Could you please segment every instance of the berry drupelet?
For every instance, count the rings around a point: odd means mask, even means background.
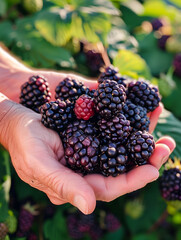
[[[102,83],[100,83],[97,89],[94,94],[95,107],[98,114],[100,114],[101,117],[105,119],[109,119],[116,114],[116,113],[121,111],[123,106],[126,99],[126,94],[124,86],[117,83],[117,82],[110,80],[106,80]]]
[[[127,161],[128,163],[128,158],[125,147],[119,143],[107,142],[109,143],[104,144],[100,146],[100,172],[105,176],[111,176],[115,177],[119,175],[120,174],[125,173],[127,169],[126,170]]]
[[[152,135],[145,131],[139,131],[132,133],[128,140],[127,145],[128,154],[129,158],[133,161],[135,161],[135,164],[139,165],[143,165],[147,163],[149,158],[153,152],[155,147],[155,143]]]
[[[65,144],[65,158],[68,166],[76,172],[79,172],[83,174],[91,173],[95,172],[98,165],[98,161],[99,149],[100,142],[98,138],[90,135],[86,135],[81,131],[76,131],[72,136],[68,138]]]
[[[142,80],[134,81],[130,82],[128,86],[127,95],[127,99],[128,99],[132,102],[134,102],[134,104],[139,105],[146,108],[148,113],[149,112],[155,110],[158,106],[160,101],[161,101],[159,94],[158,88],[155,86],[153,86],[147,82],[141,79]]]
[[[127,79],[123,77],[119,74],[117,67],[116,69],[113,65],[109,65],[111,66],[106,67],[102,73],[100,75],[98,79],[98,83],[100,84],[101,83],[105,80],[113,80],[117,82],[118,84],[122,84],[122,85],[126,86],[125,82],[123,82]]]
[[[45,103],[50,101],[51,95],[50,91],[49,90],[49,86],[47,81],[43,76],[37,75],[38,76],[34,76],[30,77],[28,81],[24,83],[21,87],[20,99],[20,103],[26,107],[31,109],[38,113],[39,113],[39,107]]]
[[[126,118],[127,119],[130,121],[130,124],[132,128],[133,133],[134,132],[139,130],[144,131],[144,130],[148,131],[149,129],[150,120],[149,119],[147,116],[147,112],[146,108],[144,108],[138,105],[133,104],[131,101],[127,100],[123,107],[123,109],[122,111]]]
[[[75,105],[74,111],[76,115],[77,118],[80,119],[87,120],[93,116],[94,116],[94,102],[93,98],[90,97],[90,96],[83,94],[85,95],[82,95],[76,100]]]
[[[74,102],[80,96],[83,94],[85,94],[87,89],[83,84],[83,83],[75,79],[73,79],[68,77],[64,79],[63,79],[58,85],[55,90],[55,98],[58,99],[65,100],[69,99],[69,100]]]
[[[41,123],[42,121],[43,125],[58,132],[60,134],[71,120],[74,118],[74,114],[73,110],[74,108],[74,104],[68,100],[62,101],[58,99],[55,101],[51,101],[53,102],[46,103],[42,106],[40,110],[42,118],[41,119]]]
[[[122,143],[126,141],[128,137],[132,130],[132,128],[130,125],[130,121],[126,119],[126,118],[123,114],[119,113],[111,119],[110,120],[100,119],[98,122],[98,123],[100,134],[103,138],[109,140],[113,142],[122,142]]]

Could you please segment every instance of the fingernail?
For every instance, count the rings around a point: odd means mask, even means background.
[[[75,205],[73,206],[75,206],[81,211],[85,214],[88,214],[88,208],[87,203],[84,198],[80,195],[76,195],[78,196],[75,196],[73,204]]]

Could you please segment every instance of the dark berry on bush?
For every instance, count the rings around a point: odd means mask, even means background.
[[[147,132],[149,129],[150,120],[149,119],[147,116],[147,112],[146,108],[142,107],[138,105],[133,104],[131,101],[127,100],[123,107],[123,113],[125,116],[130,122],[131,127],[134,129],[132,129],[133,133],[135,131],[141,130],[142,131],[146,130]]]
[[[127,79],[123,77],[119,74],[119,73],[117,68],[112,65],[111,65],[107,67],[106,67],[102,73],[100,75],[98,79],[98,83],[102,83],[105,80],[113,80],[117,82],[118,84],[122,84],[122,85],[126,86],[125,82],[123,82]]]
[[[129,158],[133,160],[138,165],[142,165],[147,163],[154,150],[155,146],[155,143],[152,135],[145,131],[138,131],[136,132],[135,132],[129,137],[127,145],[128,153]]]
[[[181,54],[176,54],[173,61],[174,72],[176,76],[177,75],[179,77],[181,77]]]
[[[161,19],[155,18],[157,19],[153,19],[151,22],[152,27],[154,31],[160,30],[158,29],[160,28],[165,25],[164,24],[164,23],[162,19]]]
[[[0,223],[0,240],[4,240],[8,232],[8,228],[5,223]]]
[[[42,122],[45,127],[46,125],[46,127],[54,130],[61,134],[61,133],[65,128],[70,121],[74,118],[74,113],[73,108],[74,110],[74,104],[68,100],[62,101],[59,99],[55,100],[57,101],[51,101],[53,102],[46,103],[42,106],[40,110],[42,118],[41,117],[41,122]]]
[[[81,232],[78,227],[79,225],[78,218],[77,220],[77,216],[76,214],[72,214],[68,216],[67,219],[67,224],[68,232],[71,238],[75,239],[79,239],[83,238],[84,234],[84,232]]]
[[[37,75],[39,76],[34,76],[30,77],[28,81],[24,83],[21,87],[20,99],[20,103],[26,107],[31,109],[38,113],[39,113],[39,107],[45,103],[50,101],[51,95],[50,91],[49,90],[49,86],[47,80],[42,76],[41,76]]]
[[[105,222],[106,230],[109,232],[113,232],[117,230],[121,227],[120,221],[118,219],[115,215],[111,213],[107,213],[105,217]]]
[[[165,50],[166,48],[166,43],[167,41],[170,37],[170,35],[162,35],[158,40],[158,45],[160,49]]]
[[[83,84],[83,83],[75,79],[70,78],[66,77],[68,78],[63,79],[58,85],[55,90],[56,93],[55,96],[56,99],[67,100],[67,99],[71,101],[75,101],[78,97],[86,93],[86,88]]]
[[[127,95],[127,99],[128,99],[135,104],[146,108],[148,113],[149,112],[155,110],[158,106],[160,101],[161,101],[158,89],[156,86],[154,86],[143,80],[139,80],[137,81],[133,81],[129,83],[128,88]]]
[[[83,94],[85,95],[81,95],[76,101],[74,110],[75,114],[78,119],[89,120],[89,118],[93,117],[94,115],[94,102],[93,98],[90,97],[90,96]]]
[[[122,143],[126,141],[132,130],[132,128],[130,125],[130,121],[126,119],[126,118],[123,114],[119,113],[111,119],[110,120],[102,119],[99,120],[98,123],[100,134],[103,138],[109,140],[113,142],[122,142]]]
[[[24,208],[21,208],[20,211],[18,221],[19,223],[18,228],[18,232],[22,233],[25,236],[27,232],[31,229],[34,219],[34,217],[32,213]]]
[[[76,131],[72,136],[68,138],[66,143],[65,146],[65,158],[68,166],[76,172],[80,172],[84,174],[91,173],[92,173],[97,169],[98,163],[99,148],[100,142],[98,138],[93,136],[84,134],[82,131]]]
[[[110,142],[108,143],[100,146],[100,169],[101,173],[105,176],[112,176],[114,177],[118,175],[126,172],[126,167],[128,160],[127,151],[126,153],[126,148],[122,145],[118,143],[117,144],[115,143]]]
[[[124,103],[126,99],[126,94],[124,86],[117,83],[115,81],[105,80],[103,83],[99,84],[98,89],[95,91],[94,95],[95,105],[96,111],[100,114],[102,118],[107,119],[109,119],[116,114],[116,113],[121,111]]]
[[[28,236],[27,240],[38,240],[38,238],[36,234],[34,233],[30,233]]]

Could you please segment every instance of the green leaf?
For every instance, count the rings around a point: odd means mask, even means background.
[[[135,236],[130,240],[159,240],[159,236],[155,233],[151,233],[153,234],[140,234]]]
[[[0,16],[4,16],[6,14],[7,8],[7,4],[5,0],[1,0],[0,3]]]
[[[177,7],[181,7],[181,1],[179,0],[168,0],[165,2],[172,4]]]
[[[174,20],[177,14],[177,9],[171,6],[166,5],[162,0],[147,0],[149,1],[145,1],[143,5],[144,7],[144,11],[142,15],[144,16],[159,17],[166,16],[171,19],[169,20]]]
[[[120,227],[117,231],[106,233],[108,234],[105,234],[103,238],[100,239],[102,240],[108,240],[112,239],[117,240],[123,240],[124,234],[125,232],[123,227]]]
[[[120,50],[115,58],[114,58],[113,62],[114,66],[118,67],[121,74],[129,76],[136,78],[142,76],[149,79],[150,78],[150,74],[149,69],[145,61],[139,55],[128,50]]]
[[[0,23],[0,41],[4,42],[8,47],[12,42],[12,37],[11,39],[12,31],[12,26],[10,22],[8,21],[4,21]]]
[[[8,203],[7,203],[4,189],[1,184],[0,186],[0,222],[3,222],[7,219],[8,215]]]
[[[46,238],[46,239],[51,240],[58,240],[63,239],[70,240],[70,237],[68,235],[66,222],[65,215],[64,217],[61,209],[60,207],[54,216],[53,219],[49,220],[46,221],[43,228],[44,230],[44,234]]]
[[[72,36],[72,29],[71,22],[72,12],[64,8],[52,7],[39,13],[35,22],[35,25],[37,29],[40,33],[47,41],[56,46],[60,46],[64,45],[69,41]]]
[[[180,122],[177,118],[176,119],[172,113],[166,110],[164,110],[159,119],[155,130],[154,133],[157,139],[165,135],[170,136],[176,141],[176,147],[174,151],[171,156],[173,157],[175,156],[181,158],[181,121]]]

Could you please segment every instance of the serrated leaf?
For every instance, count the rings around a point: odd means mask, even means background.
[[[136,78],[142,76],[149,79],[150,78],[150,74],[149,69],[145,61],[139,55],[128,50],[120,50],[116,56],[113,60],[113,65],[119,68],[120,73],[124,75],[130,76]]]
[[[40,33],[47,41],[56,46],[61,46],[65,44],[69,41],[72,36],[72,31],[71,22],[72,12],[64,8],[52,7],[39,13],[35,22],[35,25],[37,29]]]
[[[159,119],[155,130],[154,133],[157,139],[165,135],[170,136],[176,141],[176,147],[171,156],[173,157],[175,156],[181,158],[181,121],[180,121],[170,112],[164,109],[164,110]]]

